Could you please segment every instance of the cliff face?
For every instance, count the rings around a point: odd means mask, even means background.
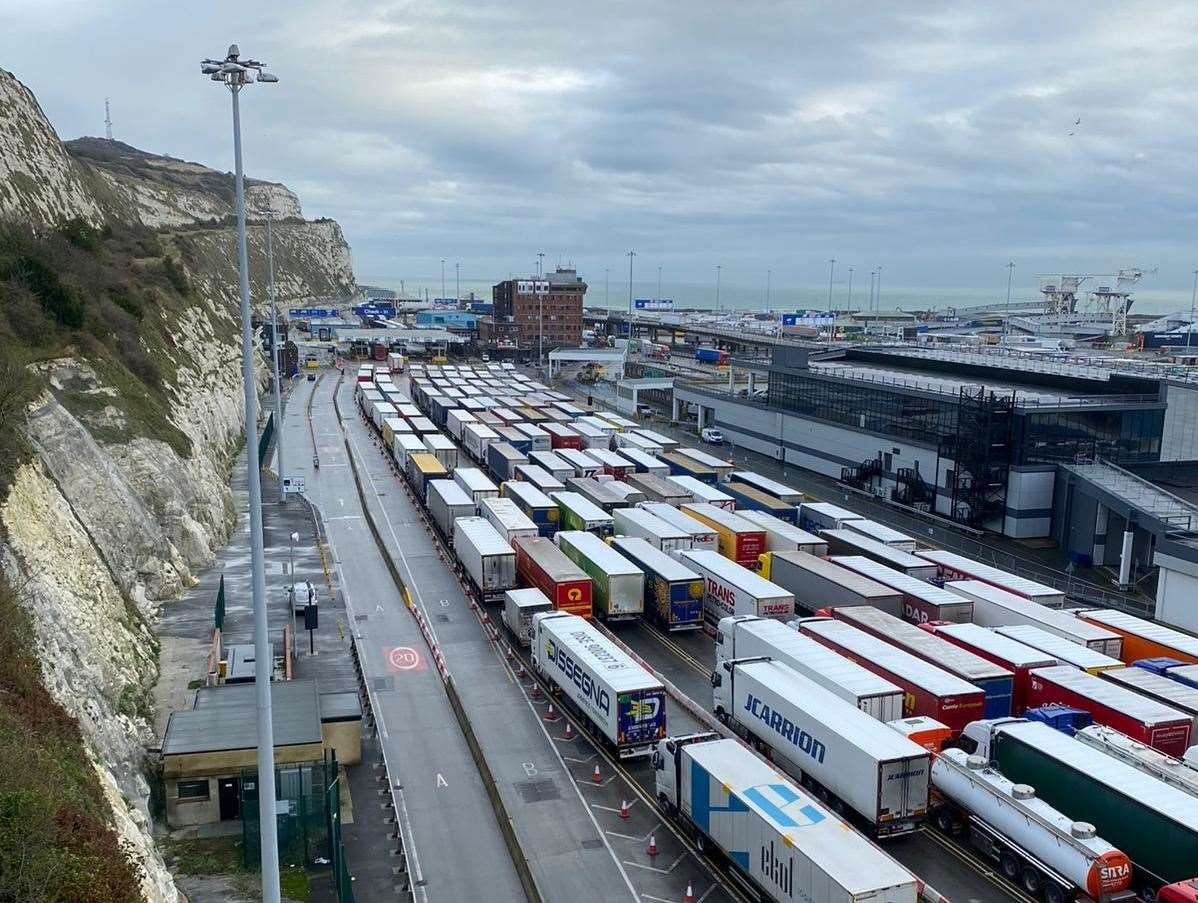
[[[63,146],[27,88],[0,69],[0,218],[29,224],[40,232],[74,220],[152,228],[162,261],[131,257],[135,266],[177,266],[176,288],[159,294],[176,300],[138,308],[138,351],[162,378],[139,381],[110,358],[90,352],[97,343],[80,342],[31,365],[42,385],[22,424],[30,453],[15,471],[0,501],[0,569],[10,585],[20,588],[38,642],[44,684],[58,703],[78,720],[104,792],[112,803],[114,828],[135,848],[146,901],[176,901],[179,895],[151,840],[143,749],[152,740],[147,699],[157,676],[157,644],[152,631],[157,612],[209,565],[234,525],[235,512],[227,478],[243,434],[235,243],[232,230],[232,177],[192,163],[155,156],[115,142],[84,138]],[[281,185],[255,181],[248,186],[251,216],[270,207],[277,218],[273,239],[278,295],[283,306],[355,292],[348,247],[336,222],[304,222],[297,197]],[[255,222],[249,232],[255,304],[265,299],[265,227]]]

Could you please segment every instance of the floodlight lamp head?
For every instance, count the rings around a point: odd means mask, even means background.
[[[239,48],[237,44],[231,44],[228,49],[227,56],[228,60],[236,60],[239,58],[240,54]]]
[[[220,65],[213,63],[206,62],[201,64],[201,70],[202,74],[211,75],[220,71]]]
[[[257,80],[261,83],[278,83],[278,77],[272,73],[265,70],[258,70]]]

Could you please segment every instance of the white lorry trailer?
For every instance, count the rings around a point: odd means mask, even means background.
[[[724,618],[720,621],[715,648],[715,672],[719,672],[724,662],[742,658],[766,657],[787,665],[880,722],[885,723],[903,718],[904,692],[898,686],[787,625],[775,620],[750,615]]]
[[[714,551],[697,549],[674,552],[677,558],[704,578],[704,628],[713,635],[721,618],[734,615],[757,615],[785,621],[794,616],[794,595]]]
[[[666,735],[666,703],[664,685],[615,643],[582,617],[558,611],[538,614],[533,617],[532,661],[534,666],[605,739],[621,759],[650,754],[655,743]]]
[[[808,788],[831,795],[845,805],[868,832],[879,837],[913,832],[928,810],[930,752],[783,663],[764,658],[726,660],[713,676],[713,707],[718,719],[770,751],[772,759]]]
[[[517,583],[515,552],[505,538],[484,517],[458,517],[453,523],[454,550],[482,600],[486,601],[499,598],[506,591],[515,587]]]
[[[916,903],[919,892],[918,879],[884,852],[848,827],[810,795],[735,740],[719,738],[711,733],[660,740],[653,756],[656,792],[664,807],[704,846],[709,844],[719,849],[742,875],[771,903]]]
[[[530,647],[533,636],[533,617],[540,612],[553,612],[553,602],[547,598],[541,590],[534,588],[508,590],[504,595],[503,619],[504,623],[521,646]]]

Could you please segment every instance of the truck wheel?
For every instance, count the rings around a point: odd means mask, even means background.
[[[1046,883],[1044,887],[1044,897],[1045,903],[1066,903],[1066,894],[1059,886],[1054,883]]]
[[[951,811],[946,808],[939,808],[934,815],[934,826],[942,833],[948,835],[952,835],[953,821],[953,817]]]
[[[1043,877],[1038,870],[1032,867],[1027,867],[1023,869],[1021,876],[1021,883],[1024,890],[1032,897],[1039,897],[1043,888]]]
[[[1021,867],[1019,862],[1014,855],[1008,852],[1004,852],[1000,854],[1000,869],[1004,877],[1013,883],[1017,882],[1020,876]]]

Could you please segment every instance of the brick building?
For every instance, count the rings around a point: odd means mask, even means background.
[[[559,269],[540,278],[507,280],[493,286],[494,318],[494,340],[513,339],[521,349],[537,349],[542,327],[545,352],[560,346],[576,346],[581,344],[584,300],[587,286],[574,269]]]

